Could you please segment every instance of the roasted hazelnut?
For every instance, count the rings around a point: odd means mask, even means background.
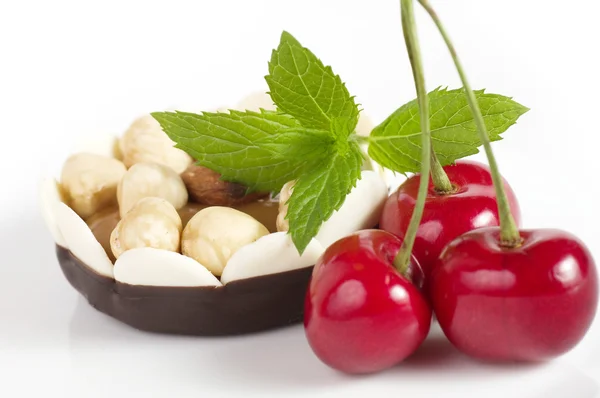
[[[135,120],[121,138],[120,143],[120,148],[125,166],[129,168],[135,164],[145,162],[157,163],[171,168],[177,173],[183,172],[192,162],[192,158],[185,152],[175,147],[173,142],[162,129],[160,125],[150,114],[141,117]]]
[[[265,226],[252,217],[240,211],[227,207],[213,206],[201,210],[191,219],[183,230],[182,239],[182,254],[194,259],[207,268],[216,276],[220,276],[229,258],[240,248],[255,241],[261,237],[270,234]]]
[[[253,192],[246,195],[247,187],[243,185],[222,180],[220,174],[206,167],[195,165],[190,165],[181,175],[192,200],[198,203],[213,206],[234,206],[252,202],[265,197],[270,193],[260,192]]]
[[[84,220],[97,212],[116,203],[117,199],[116,195],[118,183],[126,172],[124,164],[117,159],[90,153],[80,153],[70,156],[64,164],[62,171],[60,184],[62,188],[66,203]]]
[[[148,197],[140,200],[129,210],[119,222],[111,234],[110,239],[110,244],[113,255],[118,259],[121,254],[128,250],[136,248],[147,247],[179,252],[182,227],[182,222],[175,208],[166,200],[154,197]]]
[[[137,163],[126,172],[118,186],[117,193],[120,214],[122,218],[140,199],[147,197],[157,197],[165,199],[169,202],[178,210],[184,206],[188,200],[188,194],[185,186],[179,174],[169,167],[155,163]]]
[[[277,231],[289,231],[289,221],[286,219],[288,206],[287,203],[292,194],[295,181],[289,181],[283,186],[279,194],[279,211],[276,222]]]

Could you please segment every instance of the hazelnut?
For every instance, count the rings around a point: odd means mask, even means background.
[[[206,167],[195,165],[190,165],[181,175],[192,200],[198,203],[213,206],[234,206],[252,202],[264,197],[268,196],[269,193],[259,192],[253,192],[246,195],[247,187],[243,185],[222,180],[220,174]]]
[[[240,211],[226,207],[212,206],[199,211],[187,224],[182,235],[182,254],[194,259],[207,268],[216,276],[220,276],[225,266],[232,255],[242,247],[257,240],[261,237],[270,234],[265,226],[252,217]]]
[[[86,219],[96,212],[116,203],[117,185],[126,172],[124,164],[117,159],[90,153],[78,153],[69,157],[63,167],[61,175],[61,184],[66,202],[80,217]]]
[[[120,143],[120,147],[124,163],[128,168],[138,163],[145,162],[151,162],[161,164],[171,168],[178,174],[184,171],[192,162],[192,158],[185,152],[175,147],[173,142],[162,129],[160,125],[150,114],[141,117],[134,121],[121,138]]]
[[[154,197],[147,197],[138,201],[119,222],[111,234],[110,239],[111,250],[116,259],[125,251],[136,248],[148,247],[178,252],[180,247],[180,239],[182,227],[182,222],[175,208],[166,200]]]
[[[289,221],[286,219],[288,206],[287,203],[292,194],[295,181],[289,181],[283,186],[279,194],[279,211],[276,222],[277,227],[277,231],[289,231]]]
[[[166,166],[155,163],[137,163],[126,172],[118,186],[117,191],[117,196],[121,218],[141,199],[147,197],[158,197],[166,200],[174,206],[177,210],[183,207],[188,201],[188,194],[184,183],[179,175],[172,169]]]

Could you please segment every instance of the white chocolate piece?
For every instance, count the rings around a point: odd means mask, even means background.
[[[160,125],[151,115],[147,114],[135,120],[123,135],[120,141],[120,147],[124,163],[128,168],[138,163],[147,162],[157,163],[169,167],[179,174],[183,172],[192,162],[192,158],[185,152],[175,147],[175,144],[162,129]]]
[[[212,286],[222,286],[221,282],[202,265],[193,259],[171,251],[145,247],[130,250],[122,254],[115,263],[114,268],[115,279],[119,282],[131,285],[185,287]]]
[[[336,241],[361,229],[374,227],[378,222],[382,212],[384,203],[388,195],[388,188],[381,176],[376,171],[363,171],[356,185],[347,196],[343,204],[339,210],[333,213],[331,217],[323,223],[316,237],[317,240],[326,248]]]
[[[359,115],[359,119],[357,125],[355,129],[356,133],[361,136],[369,136],[371,132],[375,126],[370,117],[363,112],[365,111],[361,111]]]
[[[71,253],[75,256],[96,273],[113,279],[113,265],[105,251],[83,219],[73,211],[70,207],[63,203],[58,203],[55,209],[59,228],[64,238]]]
[[[241,248],[231,256],[225,267],[221,276],[221,282],[224,284],[237,280],[294,270],[307,267],[314,265],[324,251],[323,247],[316,239],[312,239],[301,256],[293,243],[290,235],[285,232],[277,232],[262,237],[254,242],[247,245]]]
[[[397,175],[389,169],[386,169],[370,158],[367,158],[363,163],[362,170],[372,170],[378,172],[388,187],[388,192],[395,190],[400,185],[399,180],[403,175]],[[359,119],[355,130],[358,135],[363,136],[369,136],[372,130],[376,127],[371,118],[362,111],[359,115]],[[366,154],[368,151],[368,145],[364,144],[360,144],[361,148]]]
[[[178,213],[172,205],[164,199],[153,197],[148,197],[140,200],[129,210],[119,222],[111,234],[110,239],[111,251],[117,260],[123,253],[134,248],[149,247],[171,251],[178,252],[180,247],[180,240],[182,228],[182,221]]]
[[[188,200],[188,192],[182,179],[174,170],[166,166],[156,163],[137,163],[130,168],[123,177],[118,185],[117,194],[120,216],[124,217],[127,212],[140,200],[147,197],[156,197],[164,199],[170,203],[178,210],[185,206]]]
[[[388,187],[378,171],[364,170],[361,174],[361,178],[356,185],[346,197],[344,203],[338,211],[334,212],[330,218],[323,223],[316,237],[319,242],[326,248],[336,241],[361,229],[374,227],[378,222],[386,199],[388,195]],[[293,191],[291,183],[287,182],[280,194],[280,202],[277,220],[277,231],[285,231],[289,230],[289,224],[285,217],[287,213],[287,205],[283,199],[287,200]]]
[[[63,199],[60,185],[55,178],[44,178],[40,184],[39,193],[39,198],[42,216],[56,244],[64,248],[68,248],[65,240],[58,226],[56,207],[63,202]]]
[[[69,157],[63,166],[60,183],[63,190],[65,201],[79,216],[85,219],[97,212],[116,203],[116,197],[117,185],[127,170],[121,161],[116,159],[91,153],[77,153]]]
[[[194,259],[205,266],[216,276],[220,276],[226,264],[233,254],[244,246],[255,241],[261,237],[269,234],[268,229],[254,218],[240,211],[226,207],[214,206],[203,209],[193,216],[187,224],[182,235],[182,253]]]
[[[388,189],[382,177],[376,171],[363,171],[360,179],[347,197],[339,210],[333,213],[331,217],[323,223],[316,238],[325,248],[329,247],[332,243],[361,229],[374,227],[378,222],[382,212],[384,203],[388,195]]]

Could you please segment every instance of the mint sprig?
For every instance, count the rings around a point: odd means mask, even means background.
[[[273,156],[285,159],[309,162],[322,160],[326,158],[336,145],[336,138],[332,133],[328,131],[298,128],[296,129],[289,129],[277,134],[258,141],[259,145],[271,151]]]
[[[351,132],[357,126],[359,109],[339,76],[334,74],[330,66],[325,66],[311,51],[304,47],[290,34],[284,31],[281,36],[280,43],[277,49],[273,50],[271,59],[269,63],[269,75],[265,77],[270,90],[269,94],[279,109],[283,112],[293,116],[302,123],[304,127],[329,130],[332,119],[338,117],[348,119]]]
[[[293,241],[300,252],[308,245],[313,237],[317,235],[323,222],[330,218],[334,211],[341,207],[345,199],[360,177],[362,161],[362,156],[356,143],[351,143],[346,151],[337,151],[325,161],[306,174],[301,176],[294,186],[292,195],[288,202],[287,218],[289,222],[291,236]]]
[[[433,148],[442,165],[452,164],[458,159],[478,153],[478,148],[482,144],[474,122],[473,114],[470,109],[463,89],[448,90],[439,88],[427,94],[431,111],[430,122]],[[369,138],[369,155],[382,166],[399,173],[418,172],[420,168],[421,138],[421,130],[418,103],[414,100],[399,108],[380,124],[374,128]],[[478,90],[475,95],[484,117],[490,140],[494,141],[502,139],[500,135],[516,122],[518,118],[530,109],[507,97]]]
[[[201,164],[221,174],[224,180],[241,183],[248,186],[250,190],[265,190],[278,192],[286,182],[296,180],[295,188],[288,202],[289,209],[287,214],[292,240],[301,254],[325,221],[340,207],[360,176],[363,155],[352,135],[358,121],[359,110],[339,76],[288,33],[284,32],[278,47],[273,53],[266,79],[278,111],[214,113],[157,112],[152,114],[177,147],[187,152]]]
[[[259,112],[245,111],[247,112],[231,111],[227,113],[215,113],[205,112],[201,114],[182,112],[156,112],[152,114],[169,137],[175,142],[177,147],[185,151],[197,160],[200,165],[207,167],[220,173],[224,180],[241,183],[249,187],[251,191],[269,191],[278,192],[285,183],[298,177],[305,167],[305,163],[297,158],[275,157],[268,146],[260,146],[261,142],[286,130],[300,127],[299,122],[290,116],[263,110]]]
[[[360,177],[363,155],[358,144],[359,140],[355,131],[360,110],[339,76],[287,32],[283,32],[278,48],[273,51],[266,80],[277,111],[231,111],[227,113],[215,113],[157,112],[152,114],[177,147],[187,152],[201,164],[221,174],[223,180],[241,183],[253,190],[278,192],[286,182],[295,181],[293,192],[287,203],[291,238],[301,254],[321,227],[341,205]],[[480,143],[463,90],[438,89],[429,94],[431,109],[431,131],[436,154],[443,164],[448,164],[460,158],[477,152]],[[420,165],[421,134],[417,102],[412,101],[400,108],[373,130],[368,140],[370,156],[384,167],[400,172],[418,172]],[[495,140],[528,109],[507,97],[478,91],[477,95],[491,139]]]

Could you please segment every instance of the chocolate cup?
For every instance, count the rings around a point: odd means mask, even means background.
[[[92,307],[133,327],[144,331],[167,334],[206,336],[221,336],[253,333],[299,323],[303,318],[305,296],[313,267],[306,268],[234,281],[220,287],[171,287],[141,286],[125,284],[97,274],[72,254],[69,250],[57,245],[56,254],[63,273],[71,285],[85,297]]]

